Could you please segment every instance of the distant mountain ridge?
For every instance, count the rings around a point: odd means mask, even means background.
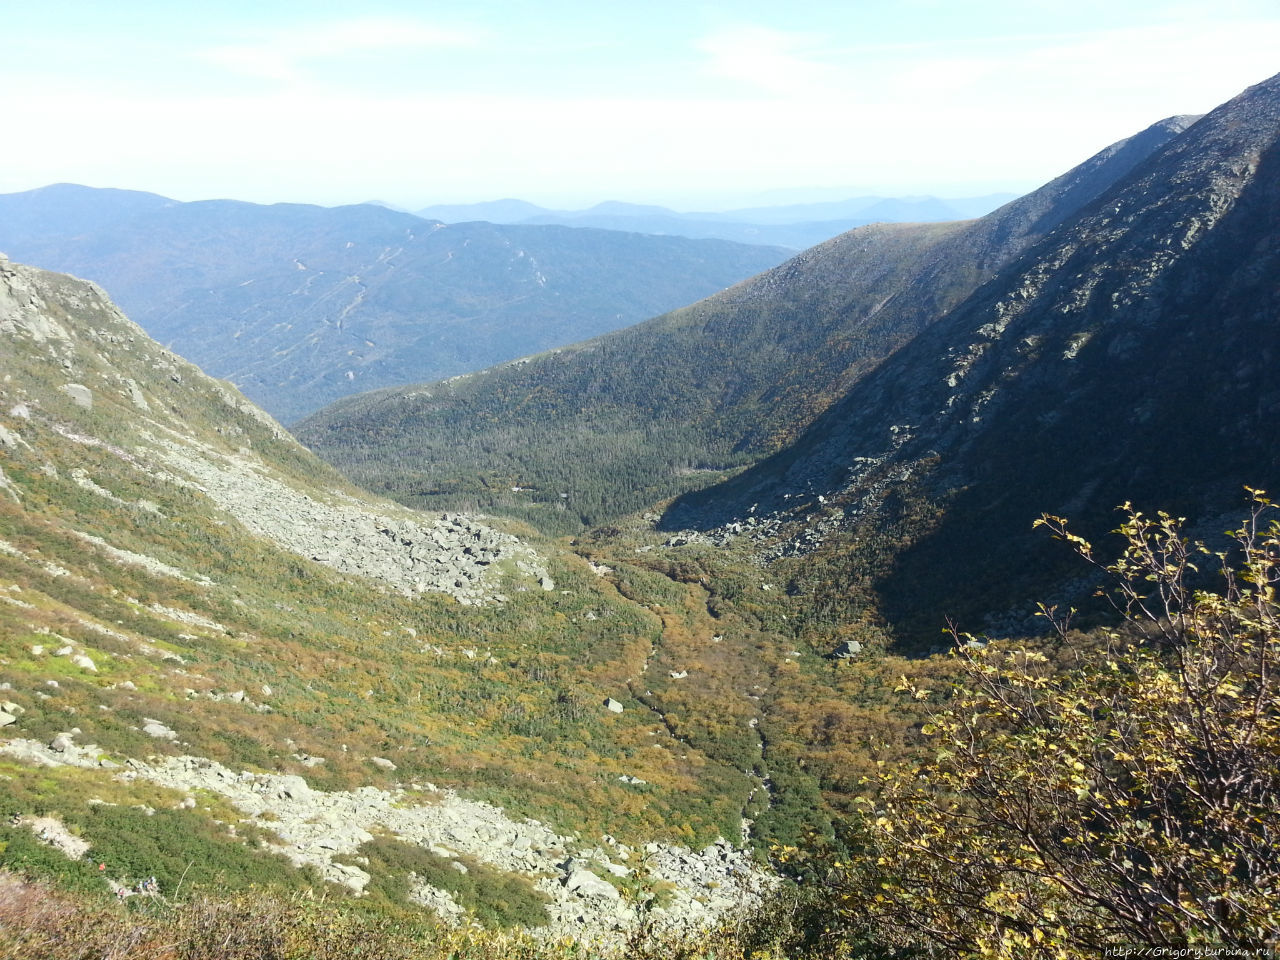
[[[151,194],[61,185],[0,197],[0,251],[102,283],[148,332],[219,377],[226,377],[285,422],[357,390],[453,375],[627,325],[718,290],[780,262],[786,252],[759,246],[545,226],[497,226],[482,223],[450,226],[374,205],[327,208],[296,204],[259,205],[227,200],[181,203]]]
[[[1044,187],[978,220],[935,224],[882,224],[856,229],[707,300],[626,330],[454,381],[351,397],[297,424],[302,440],[368,486],[425,507],[466,502],[560,528],[607,521],[713,479],[780,449],[880,361],[957,305],[1075,211],[1098,196],[1190,124],[1192,118],[1171,118],[1108,148]]]
[[[606,201],[584,210],[553,210],[515,199],[469,204],[432,205],[417,212],[419,216],[451,223],[481,220],[498,223],[555,224],[697,238],[711,238],[805,249],[862,225],[879,222],[930,222],[967,219],[985,214],[1016,196],[1012,194],[994,194],[980,197],[949,199],[930,197],[890,198],[871,196],[828,202],[756,207],[716,212],[679,212],[662,206]]]

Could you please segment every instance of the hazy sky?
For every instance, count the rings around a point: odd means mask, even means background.
[[[1051,0],[768,0],[538,0],[428,0],[189,2],[185,0],[35,0],[5,5],[0,87],[4,92],[0,193],[62,181],[148,190],[185,200],[219,197],[332,204],[377,199],[408,207],[514,196],[545,204],[584,206],[605,199],[656,202],[693,210],[751,202],[763,190],[801,191],[778,199],[807,199],[816,192],[963,195],[1033,188],[1116,140],[1170,114],[1203,112],[1280,70],[1279,0]]]

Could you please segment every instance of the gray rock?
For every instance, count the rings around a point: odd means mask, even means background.
[[[305,779],[297,775],[284,775],[271,778],[275,781],[277,788],[277,796],[289,799],[301,799],[310,797],[312,792]]]
[[[64,753],[73,748],[74,743],[70,735],[66,733],[62,733],[55,736],[49,745],[50,750],[60,753]]]
[[[61,389],[75,404],[85,409],[92,409],[93,403],[93,395],[91,390],[87,387],[81,384],[72,383],[63,385]]]
[[[624,709],[623,704],[612,698],[606,698],[603,703],[606,709],[611,712],[621,714]]]
[[[620,900],[620,895],[618,890],[606,881],[598,877],[593,873],[584,869],[576,869],[571,872],[564,882],[565,889],[585,897],[598,897],[613,900]]]
[[[0,710],[0,728],[8,726],[17,722],[17,717],[5,710]]]
[[[177,733],[172,729],[159,721],[145,717],[142,731],[153,738],[173,740],[177,738]]]
[[[840,645],[832,654],[832,657],[840,659],[846,659],[853,658],[862,652],[862,644],[854,640],[849,640]]]

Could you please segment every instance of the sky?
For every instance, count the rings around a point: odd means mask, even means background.
[[[1205,112],[1280,70],[1280,0],[841,0],[837,2],[729,0],[465,0],[368,0],[364,3],[280,0],[114,0],[48,0],[13,4],[1,13],[5,52],[0,63],[5,148],[0,153],[0,194],[61,182],[152,191],[180,200],[222,198],[331,205],[377,200],[405,208],[516,197],[549,206],[581,208],[605,200],[656,203],[690,211],[868,195],[957,197],[1031,190],[1110,144],[1170,115]]]

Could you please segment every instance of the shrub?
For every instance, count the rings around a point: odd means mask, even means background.
[[[882,798],[866,807],[865,857],[853,865],[828,857],[832,921],[852,936],[869,925],[883,945],[943,951],[952,956],[1095,957],[1115,944],[1275,945],[1280,933],[1280,620],[1274,589],[1280,578],[1280,533],[1272,504],[1255,491],[1254,507],[1231,552],[1214,554],[1182,537],[1179,521],[1162,514],[1153,519],[1131,510],[1119,531],[1127,545],[1118,561],[1104,566],[1094,559],[1092,547],[1053,516],[1039,522],[1112,580],[1109,595],[1124,620],[1070,670],[1054,671],[1042,654],[956,635],[962,678],[923,731],[936,745],[936,756],[921,768],[884,773]],[[1206,557],[1219,571],[1217,590],[1196,589],[1193,584]],[[1061,643],[1069,642],[1066,619],[1045,608]]]

